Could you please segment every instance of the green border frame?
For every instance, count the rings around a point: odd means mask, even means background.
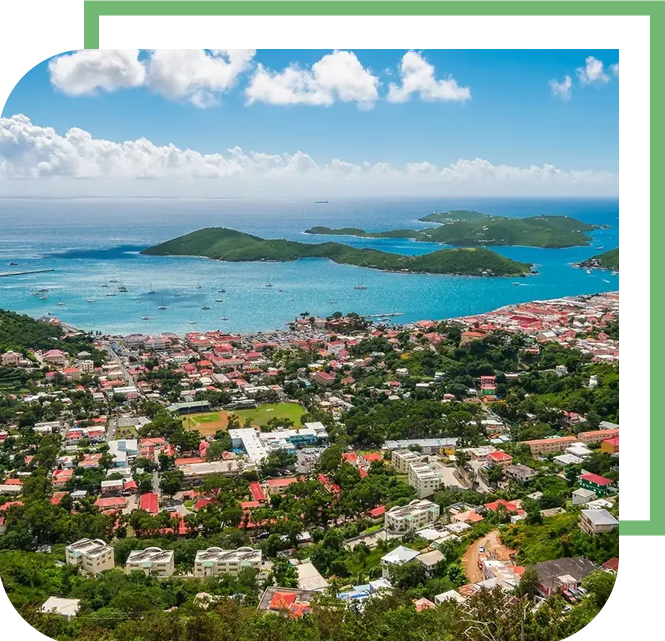
[[[420,0],[417,7],[407,7],[394,0],[364,0],[361,7],[356,0],[341,0],[313,5],[307,0],[289,0],[288,6],[281,2],[278,9],[272,0],[257,0],[249,5],[223,5],[217,0],[196,0],[196,6],[181,4],[180,0],[143,0],[140,4],[133,0],[85,0],[85,49],[99,49],[99,19],[100,15],[115,16],[299,16],[305,15],[324,16],[483,16],[487,15],[512,16],[532,15],[555,16],[645,16],[651,13],[648,8],[653,6],[650,2],[634,3],[629,11],[624,3],[613,1],[604,5],[602,11],[590,10],[571,0],[561,0],[551,11],[544,5],[536,6],[526,0],[513,0],[514,10],[510,10],[504,2],[499,12],[495,2],[481,0],[472,6],[442,6],[441,0]],[[665,543],[665,504],[660,500],[655,481],[656,459],[656,442],[653,447],[647,447],[650,459],[650,517],[648,521],[620,521],[620,543]],[[650,380],[656,381],[658,374],[656,364],[665,361],[665,343],[657,341],[653,328],[660,325],[659,307],[652,305],[649,309],[651,346]],[[656,239],[661,237],[665,222],[663,217],[656,217],[650,224],[649,244],[650,255],[654,256],[659,248]],[[655,78],[654,23],[652,18],[649,24],[651,76]],[[656,386],[650,383],[651,400],[650,413],[652,418],[660,408],[655,399]],[[652,129],[652,137],[664,128],[663,120],[651,117],[649,124]],[[658,185],[656,170],[652,162],[649,171],[651,185]],[[650,284],[650,293],[657,300],[657,286],[653,278]],[[656,104],[653,91],[651,95],[650,103],[652,115]],[[658,156],[650,152],[650,160],[657,160]],[[657,59],[663,59],[662,53]]]

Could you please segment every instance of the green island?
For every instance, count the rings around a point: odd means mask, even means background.
[[[551,216],[545,215],[523,218],[493,216],[474,211],[454,210],[449,212],[433,213],[418,220],[422,222],[435,223],[440,226],[418,230],[392,230],[380,232],[367,232],[361,229],[351,228],[334,229],[323,226],[313,227],[305,232],[311,234],[381,238],[410,238],[422,242],[434,242],[457,246],[529,246],[545,248],[560,248],[589,245],[592,239],[586,232],[599,228],[568,216]]]
[[[579,263],[580,267],[588,269],[592,268],[619,271],[619,247],[591,257]]]
[[[278,239],[264,239],[242,232],[225,228],[204,228],[144,250],[142,254],[166,256],[200,256],[227,262],[260,261],[291,261],[307,258],[326,258],[336,263],[389,271],[476,276],[523,276],[530,273],[531,265],[506,258],[490,250],[482,248],[444,249],[420,256],[410,256],[369,249],[360,249],[334,242],[314,244]]]

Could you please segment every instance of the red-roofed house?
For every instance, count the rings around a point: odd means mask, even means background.
[[[619,452],[619,437],[618,435],[611,438],[605,440],[601,442],[600,450],[604,453],[610,454],[614,454]]]
[[[512,457],[508,454],[500,450],[489,453],[486,458],[491,466],[504,466],[509,465],[512,461]]]
[[[380,521],[384,519],[385,512],[386,510],[385,506],[378,506],[367,511],[368,517],[374,521]]]
[[[268,494],[272,495],[277,494],[283,494],[290,485],[294,483],[298,482],[298,478],[294,477],[286,477],[284,478],[269,479],[266,484],[267,488]]]
[[[141,495],[140,500],[140,509],[144,510],[152,514],[157,514],[159,511],[159,496],[155,493],[150,492],[145,494]]]
[[[253,481],[249,483],[249,489],[254,501],[263,502],[266,500],[265,494],[262,487],[258,481]]]
[[[496,511],[499,506],[503,506],[508,512],[518,512],[519,509],[514,503],[508,502],[502,499],[499,499],[493,502],[485,504],[484,507],[492,511]]]
[[[127,501],[126,497],[109,497],[105,498],[99,498],[95,501],[94,505],[103,511],[110,510],[122,509],[126,507]]]
[[[325,372],[316,372],[313,377],[313,380],[318,384],[325,387],[333,385],[335,381],[335,377]]]
[[[614,482],[610,479],[591,473],[586,473],[578,477],[578,482],[580,487],[591,491],[599,497],[604,496],[615,491],[614,486]]]

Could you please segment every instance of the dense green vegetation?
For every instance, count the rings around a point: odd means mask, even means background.
[[[149,255],[178,255],[201,256],[229,262],[252,261],[291,261],[303,258],[326,258],[338,263],[380,270],[442,274],[506,276],[521,276],[530,272],[530,265],[511,260],[487,249],[446,249],[419,256],[409,256],[368,249],[359,249],[338,243],[310,244],[284,240],[267,240],[241,232],[224,228],[205,228],[147,249],[142,252]]]
[[[619,271],[619,247],[600,254],[593,256],[586,260],[579,263],[580,267],[587,268],[598,268]]]
[[[361,229],[351,228],[333,229],[326,227],[313,227],[305,233],[328,235],[346,235],[375,238],[411,238],[424,242],[434,242],[457,246],[511,246],[516,245],[549,248],[557,248],[588,245],[591,238],[586,233],[597,227],[567,216],[540,216],[524,218],[513,218],[493,216],[471,211],[452,211],[432,214],[419,220],[426,222],[440,223],[440,227],[417,230],[394,230],[382,232],[367,232]]]

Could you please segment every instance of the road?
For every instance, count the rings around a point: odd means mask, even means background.
[[[480,555],[479,548],[484,546],[484,552],[488,557],[505,561],[511,560],[511,555],[515,552],[501,543],[499,530],[493,530],[483,537],[473,542],[466,551],[462,559],[464,571],[470,583],[475,583],[483,580],[482,570],[478,566]]]
[[[131,386],[135,385],[133,379],[120,356],[113,350],[109,343],[104,342],[104,347],[109,357],[109,360],[113,361],[121,370],[123,375],[124,380],[126,381],[127,385]]]

